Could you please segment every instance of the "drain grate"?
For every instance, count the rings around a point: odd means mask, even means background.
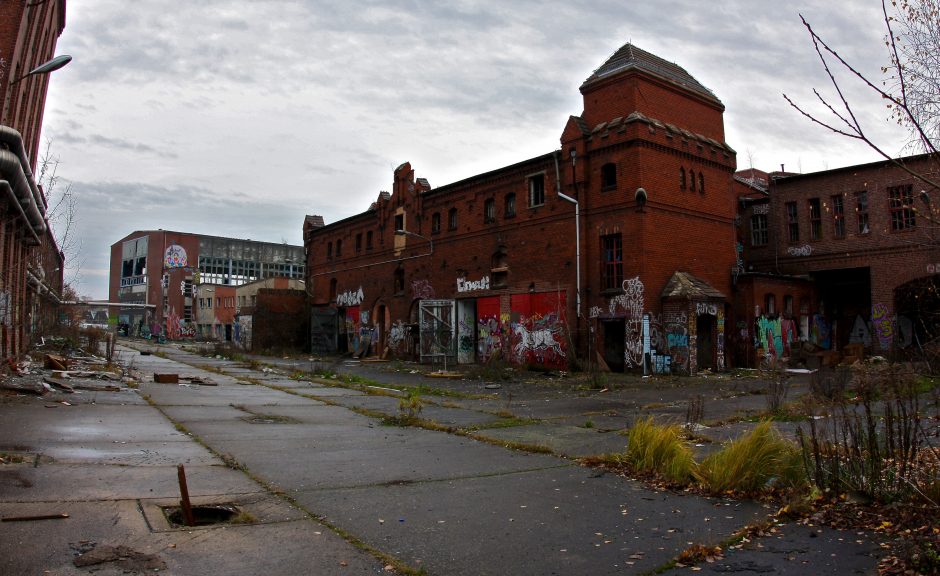
[[[242,511],[236,506],[232,504],[221,504],[223,505],[201,506],[193,506],[192,509],[194,521],[194,526],[205,526],[217,524],[231,523],[235,519],[243,515]],[[163,507],[163,512],[173,528],[183,527],[187,527],[183,518],[183,514],[182,509],[178,506],[172,506],[168,507]]]

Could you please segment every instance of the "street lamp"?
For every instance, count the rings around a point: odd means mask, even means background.
[[[69,55],[60,55],[38,66],[29,72],[10,82],[10,86],[32,75],[46,74],[60,69],[69,63],[73,58]]]
[[[427,255],[433,254],[433,241],[432,239],[419,234],[408,231],[401,229],[395,230],[395,235],[400,236],[413,236],[426,241],[429,243],[429,251]]]

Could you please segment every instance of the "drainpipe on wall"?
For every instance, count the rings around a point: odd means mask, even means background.
[[[554,156],[556,172],[556,193],[559,198],[575,205],[576,242],[576,304],[577,318],[581,319],[581,288],[580,265],[580,243],[579,204],[578,200],[561,192],[560,179],[560,172],[558,158],[557,150]]]

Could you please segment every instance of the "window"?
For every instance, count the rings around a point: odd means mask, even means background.
[[[457,230],[457,208],[450,208],[448,215],[448,230]]]
[[[504,218],[510,218],[514,217],[516,213],[516,209],[515,205],[516,197],[515,193],[510,193],[505,196],[504,211]]]
[[[366,236],[366,249],[369,250],[373,249],[373,232],[371,231],[367,231]]]
[[[705,189],[704,174],[700,171],[698,175],[699,183],[699,191],[702,195],[703,194],[705,193]]]
[[[868,196],[867,191],[860,191],[855,193],[856,203],[857,222],[858,228],[858,234],[869,234],[869,227]]]
[[[439,233],[441,229],[441,216],[439,212],[432,213],[431,226],[431,233]]]
[[[604,290],[608,290],[621,289],[623,282],[623,272],[622,239],[621,234],[601,236],[602,259],[602,277],[601,284]]]
[[[786,206],[788,233],[788,238],[789,242],[795,242],[799,241],[799,228],[797,206],[796,202],[788,202],[784,205]]]
[[[616,165],[612,163],[606,163],[601,168],[601,187],[602,191],[611,191],[616,189],[617,183],[617,174]]]
[[[812,198],[808,201],[810,221],[810,240],[819,240],[821,237],[822,227],[821,206],[819,198]]]
[[[528,182],[529,186],[529,207],[534,207],[544,205],[544,194],[545,190],[544,185],[544,175],[541,174],[530,177]]]
[[[775,294],[765,294],[765,308],[764,310],[765,314],[771,315],[776,313],[775,302]]]
[[[768,221],[767,214],[753,214],[751,217],[751,246],[764,246],[768,244]]]
[[[484,223],[491,223],[495,222],[496,218],[496,212],[495,199],[491,198],[485,200],[484,205]]]
[[[893,231],[911,229],[916,226],[915,217],[915,210],[913,206],[913,196],[912,185],[907,185],[888,187],[889,204],[891,215],[891,227]]]
[[[333,246],[332,242],[328,242],[327,245],[327,259],[332,258],[333,250]]]
[[[362,234],[357,232],[355,244],[355,249],[356,253],[357,253],[361,252],[362,248]]]
[[[689,173],[689,177],[690,189],[693,193],[696,189],[696,176],[694,171],[690,169]]]
[[[403,267],[399,265],[399,267],[395,270],[394,275],[394,292],[397,294],[403,294],[405,287],[405,272]]]
[[[401,230],[405,230],[405,223],[404,214],[395,214],[395,230],[397,231]]]
[[[686,172],[684,168],[680,167],[679,177],[680,189],[684,190],[686,187]]]
[[[833,228],[834,237],[839,238],[845,238],[845,230],[844,207],[843,196],[840,194],[831,197],[832,206]]]
[[[331,278],[329,286],[329,298],[330,302],[334,302],[336,298],[337,292],[337,278]]]
[[[793,295],[784,295],[784,314],[792,317],[793,313]]]

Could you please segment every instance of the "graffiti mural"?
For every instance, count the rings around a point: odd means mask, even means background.
[[[886,305],[879,303],[874,305],[873,304],[871,317],[874,331],[877,336],[881,349],[885,350],[889,349],[895,336],[894,319],[891,315]]]
[[[429,281],[425,279],[411,281],[411,287],[414,300],[415,299],[431,299],[435,298],[435,292]]]
[[[788,254],[792,256],[808,256],[812,255],[813,247],[808,244],[802,246],[796,247],[792,246],[787,249]]]
[[[475,359],[475,355],[476,315],[475,302],[471,300],[469,301],[459,300],[457,303],[457,359],[458,363],[472,363]]]
[[[616,316],[619,309],[623,309],[626,321],[625,325],[624,358],[626,367],[638,367],[642,365],[643,350],[642,325],[644,302],[644,286],[638,276],[633,278],[625,280],[622,285],[623,293],[611,299],[609,303],[609,312],[611,316]]]
[[[391,352],[399,354],[404,352],[407,342],[408,328],[402,320],[397,320],[390,328],[388,336],[388,347]]]
[[[236,342],[243,350],[251,350],[252,332],[252,315],[240,315],[237,322],[236,337]]]
[[[662,329],[665,339],[664,350],[672,357],[671,364],[679,370],[689,370],[689,334],[688,317],[687,312],[680,310],[665,311],[662,317]]]
[[[545,317],[534,317],[512,324],[514,346],[513,351],[516,362],[527,364],[534,363],[546,365],[550,365],[566,357],[562,342],[563,336],[561,327],[554,316]]]

